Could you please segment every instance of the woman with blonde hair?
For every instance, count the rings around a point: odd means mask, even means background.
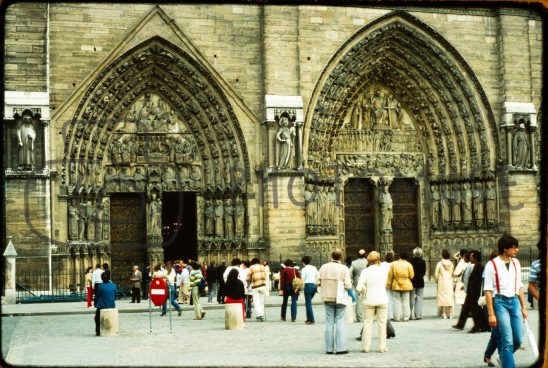
[[[380,255],[377,251],[372,251],[367,255],[368,267],[361,272],[358,283],[356,287],[357,292],[363,294],[364,321],[363,336],[363,352],[369,352],[372,338],[372,325],[375,318],[377,319],[378,330],[379,352],[385,352],[389,350],[386,347],[386,334],[388,303],[389,301],[386,286],[388,275],[387,269],[381,266]]]

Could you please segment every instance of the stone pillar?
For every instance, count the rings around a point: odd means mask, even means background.
[[[118,311],[115,307],[111,309],[100,309],[100,336],[115,336],[119,335],[119,320]]]
[[[225,329],[229,330],[238,329],[243,329],[244,325],[242,305],[241,303],[226,303],[225,306]]]
[[[302,137],[301,139],[303,122],[301,121],[297,121],[294,123],[295,129],[295,146],[296,164],[296,168],[297,170],[301,170],[303,166],[302,159]]]
[[[12,237],[8,236],[8,244],[4,253],[3,254],[5,258],[5,283],[4,287],[5,293],[5,297],[4,301],[8,304],[16,304],[16,281],[15,277],[16,273],[16,259],[17,253],[12,242]]]
[[[530,157],[531,169],[535,170],[539,169],[538,168],[536,164],[536,132],[537,128],[536,125],[531,125],[530,128],[529,143],[530,141]]]

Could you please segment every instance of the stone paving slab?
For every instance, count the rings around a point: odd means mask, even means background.
[[[96,337],[94,331],[94,308],[88,309],[81,303],[59,303],[23,305],[2,305],[2,351],[5,362],[11,365],[33,366],[102,367],[148,366],[153,367],[429,367],[483,367],[483,352],[489,338],[489,333],[472,334],[451,328],[457,319],[447,320],[437,318],[437,306],[429,284],[422,320],[394,323],[397,337],[388,341],[388,353],[378,353],[375,329],[370,353],[361,353],[361,343],[354,339],[359,335],[362,323],[349,324],[348,346],[351,353],[344,355],[326,355],[324,344],[325,315],[323,306],[317,296],[315,302],[316,325],[305,325],[304,297],[299,298],[298,314],[296,323],[279,321],[281,297],[274,295],[267,297],[266,322],[258,322],[253,319],[247,321],[243,330],[224,330],[224,306],[205,304],[206,316],[203,321],[193,320],[192,306],[184,306],[181,318],[174,312],[170,321],[169,316],[161,317],[158,308],[148,313],[148,301],[132,304],[127,300],[116,301],[120,314],[120,335],[112,337]],[[534,363],[530,348],[526,345],[516,353],[517,366],[524,367]],[[528,322],[535,331],[539,330],[539,310],[530,310]],[[466,328],[472,328],[472,322],[469,318]]]

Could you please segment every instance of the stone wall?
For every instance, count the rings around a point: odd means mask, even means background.
[[[21,91],[30,92],[47,90],[47,82],[46,78],[47,70],[47,10],[49,6],[47,3],[16,3],[7,9],[4,19],[4,42],[5,47],[4,64],[4,91]]]
[[[33,178],[11,178],[6,186],[6,197],[5,202],[7,218],[6,219],[6,231],[5,238],[12,235],[14,246],[19,257],[39,258],[48,257],[51,226],[49,187],[48,179],[32,177]]]
[[[302,176],[286,176],[271,174],[268,178],[268,182],[264,185],[265,205],[266,210],[265,217],[265,233],[268,234],[268,242],[270,259],[283,261],[290,257],[297,265],[303,255],[305,242],[304,193],[304,181]]]
[[[332,59],[351,37],[379,18],[393,11],[407,11],[433,29],[462,56],[481,85],[497,122],[501,120],[504,101],[531,102],[539,110],[542,90],[542,25],[540,16],[525,9],[488,9],[377,7],[316,6],[192,5],[110,4],[65,3],[61,4],[17,3],[8,8],[5,20],[5,91],[49,91],[51,111],[64,109],[48,129],[51,136],[49,158],[60,161],[63,154],[63,124],[72,117],[87,85],[113,59],[137,44],[155,35],[163,36],[212,70],[218,82],[227,92],[241,126],[250,156],[252,174],[249,192],[248,225],[250,237],[254,242],[266,238],[271,249],[270,257],[297,257],[304,246],[304,208],[291,203],[286,187],[293,178],[292,195],[297,202],[303,199],[301,177],[278,177],[278,208],[273,207],[272,186],[265,187],[266,203],[261,203],[256,169],[264,165],[266,148],[261,141],[261,122],[264,118],[264,94],[303,95],[306,119],[319,80],[327,65],[337,63]],[[25,180],[10,180],[6,190],[6,231],[14,237],[14,245],[29,253],[44,254],[40,241],[27,224],[22,210],[25,199],[31,204],[32,223],[39,233],[49,233],[50,222],[54,224],[54,236],[65,239],[66,202],[50,204],[43,179],[32,182],[30,195],[25,188]],[[506,219],[501,230],[515,232],[527,242],[534,242],[539,230],[539,207],[535,172],[513,175],[518,183],[508,194],[509,203],[525,203],[523,210],[502,212]],[[49,24],[49,51],[45,48]],[[56,186],[53,190],[53,202],[57,199]],[[502,133],[492,139],[503,139]],[[495,152],[503,158],[506,152]]]

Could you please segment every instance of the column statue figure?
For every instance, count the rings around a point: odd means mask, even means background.
[[[19,128],[17,132],[19,151],[19,164],[22,169],[27,170],[32,170],[35,166],[35,159],[34,152],[36,136],[36,131],[34,127],[32,114],[30,110],[25,110],[21,118],[21,123]]]

